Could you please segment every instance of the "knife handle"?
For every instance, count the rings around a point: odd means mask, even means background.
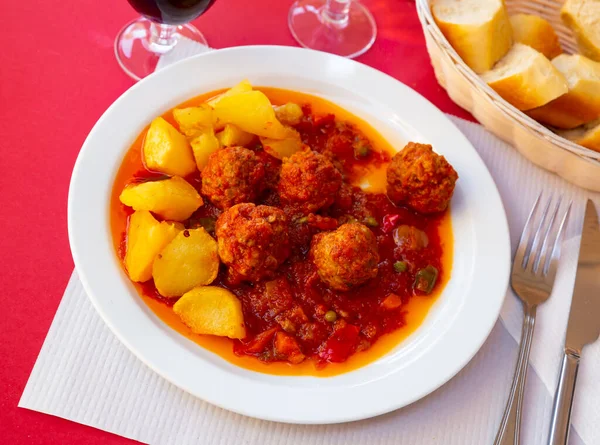
[[[575,388],[580,359],[579,354],[573,351],[565,350],[558,385],[556,390],[548,444],[551,445],[567,445],[568,441],[570,426],[570,420]]]

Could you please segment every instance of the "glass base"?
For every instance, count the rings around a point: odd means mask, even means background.
[[[375,41],[377,30],[373,16],[363,5],[354,0],[350,1],[348,15],[340,18],[328,13],[326,6],[326,0],[298,0],[291,7],[288,18],[288,24],[292,34],[299,44],[304,47],[327,52],[350,58],[356,57],[367,51]],[[332,2],[343,3],[338,0]]]
[[[115,55],[120,66],[129,76],[136,80],[140,80],[154,72],[161,56],[168,53],[174,48],[181,36],[207,47],[207,43],[202,33],[193,26],[188,24],[172,27],[171,31],[167,37],[157,34],[165,25],[156,24],[146,18],[138,18],[125,26],[118,34],[115,40],[114,47]]]

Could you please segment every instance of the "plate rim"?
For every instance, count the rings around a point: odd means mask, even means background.
[[[445,114],[420,94],[398,80],[380,71],[358,62],[333,55],[303,48],[269,45],[253,45],[212,51],[194,56],[177,62],[155,73],[134,85],[113,102],[98,120],[86,138],[75,163],[69,187],[68,210],[68,223],[69,241],[76,268],[83,286],[95,309],[118,339],[139,359],[162,377],[187,392],[212,404],[237,413],[262,419],[289,423],[312,424],[326,424],[360,420],[389,412],[408,405],[424,397],[445,384],[470,362],[489,336],[499,315],[509,281],[510,257],[510,241],[508,224],[505,209],[495,182],[481,158],[467,138]],[[412,94],[417,96],[428,110],[442,120],[471,151],[479,161],[482,172],[491,183],[490,192],[494,195],[491,199],[496,200],[500,218],[497,222],[501,231],[497,236],[504,239],[506,264],[498,279],[501,289],[494,291],[503,296],[496,298],[496,305],[492,311],[496,315],[492,316],[480,331],[485,332],[472,348],[469,354],[465,354],[460,363],[455,365],[443,378],[430,385],[420,393],[399,403],[390,403],[355,414],[333,415],[327,418],[319,418],[309,415],[300,416],[294,415],[290,416],[280,412],[268,414],[264,412],[258,413],[253,409],[249,409],[209,395],[203,394],[174,378],[163,366],[159,366],[142,353],[134,343],[123,334],[122,329],[114,325],[97,295],[94,286],[90,284],[87,270],[83,267],[80,237],[76,230],[75,200],[78,192],[75,188],[78,182],[88,149],[104,121],[129,97],[153,79],[161,77],[168,77],[170,72],[176,72],[183,66],[195,64],[199,60],[215,57],[214,54],[234,53],[239,52],[263,51],[299,53],[312,53],[314,57],[334,60],[339,63],[352,65],[358,70],[365,70],[371,76],[386,78]],[[112,190],[112,181],[107,187]],[[266,389],[269,385],[259,385]]]

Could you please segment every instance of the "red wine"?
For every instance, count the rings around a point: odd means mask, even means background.
[[[135,10],[145,17],[155,22],[160,23],[174,25],[185,24],[198,17],[208,10],[215,0],[128,0]]]

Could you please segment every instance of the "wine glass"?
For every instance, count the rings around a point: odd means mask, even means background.
[[[294,38],[304,47],[336,54],[351,58],[359,56],[368,50],[375,41],[377,30],[373,16],[362,4],[355,0],[297,0],[291,7],[288,17],[288,24]]]
[[[139,80],[154,72],[161,55],[167,54],[183,39],[202,45],[207,46],[207,43],[202,33],[188,22],[195,19],[208,10],[215,0],[128,0],[131,6],[143,16],[126,25],[117,35],[114,46],[115,54],[118,62],[125,72],[135,80]]]

